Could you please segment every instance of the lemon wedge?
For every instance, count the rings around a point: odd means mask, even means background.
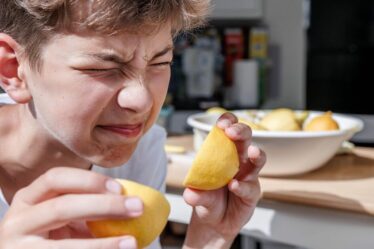
[[[184,180],[184,186],[201,190],[211,190],[220,188],[224,186],[235,176],[239,169],[239,159],[236,147],[233,141],[228,138],[223,130],[215,126],[214,126],[203,143],[195,158],[193,163]]]

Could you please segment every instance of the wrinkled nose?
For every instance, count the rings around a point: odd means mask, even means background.
[[[117,98],[118,104],[121,108],[135,112],[140,114],[149,112],[151,110],[153,101],[152,96],[147,88],[144,84],[137,82],[138,83],[130,84],[121,89],[119,93]]]

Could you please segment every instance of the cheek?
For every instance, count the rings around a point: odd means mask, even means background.
[[[90,136],[91,131],[101,113],[104,108],[107,99],[110,99],[111,90],[97,84],[94,88],[95,82],[88,82],[82,79],[73,77],[68,79],[67,81],[61,82],[62,79],[50,79],[40,83],[35,92],[34,97],[35,108],[39,122],[56,136],[74,141],[74,137],[86,137]]]
[[[170,79],[170,71],[168,71],[168,73],[161,74],[154,77],[152,83],[151,81],[150,90],[151,91],[153,97],[155,106],[158,111],[160,110],[164,102],[167,92]]]
[[[147,82],[149,82],[149,89],[152,95],[153,101],[153,105],[152,112],[149,118],[148,123],[148,128],[155,123],[163,104],[167,93],[170,77],[170,70],[169,72],[162,74],[155,75],[151,78],[153,79]]]
[[[149,82],[151,82],[150,85],[151,90],[156,101],[164,103],[163,102],[167,93],[168,88],[171,74],[170,71],[170,69],[169,69],[163,73],[157,74],[159,75],[154,75],[153,79]]]

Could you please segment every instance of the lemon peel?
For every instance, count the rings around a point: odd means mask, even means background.
[[[170,210],[170,206],[167,200],[162,193],[152,188],[132,181],[117,179],[117,181],[124,187],[124,195],[137,196],[142,199],[144,207],[143,214],[139,217],[131,219],[118,220],[108,220],[88,221],[87,224],[89,229],[94,236],[99,238],[117,236],[130,235],[135,237],[139,248],[144,248],[155,240],[161,233],[166,225]]]
[[[239,169],[239,159],[236,145],[226,135],[224,131],[216,126],[214,126],[203,143],[195,158],[193,163],[184,180],[183,186],[201,190],[212,190],[220,188],[224,186],[235,176]]]

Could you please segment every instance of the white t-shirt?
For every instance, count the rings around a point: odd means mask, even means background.
[[[149,186],[164,192],[165,190],[165,182],[167,166],[167,158],[164,149],[164,144],[166,140],[166,133],[164,129],[157,125],[154,125],[141,139],[134,153],[128,162],[119,167],[109,169],[96,166],[92,167],[94,171],[116,178],[123,178],[135,181]],[[0,219],[1,219],[9,207],[0,189]],[[9,103],[13,103],[6,94],[0,94],[0,104]],[[150,245],[147,249],[154,249],[161,248],[158,239]]]

